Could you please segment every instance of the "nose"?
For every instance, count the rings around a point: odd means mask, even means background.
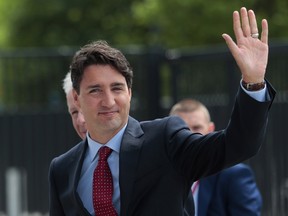
[[[115,99],[113,93],[114,92],[108,91],[103,95],[102,102],[102,106],[104,106],[110,108],[115,104]]]

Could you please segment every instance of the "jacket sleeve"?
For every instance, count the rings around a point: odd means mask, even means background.
[[[275,94],[274,90],[267,81],[267,100],[263,102],[259,102],[247,94],[240,87],[236,97],[231,116],[226,128],[223,130],[217,131],[204,135],[193,133],[183,123],[175,118],[171,117],[167,124],[168,141],[167,150],[169,156],[174,163],[175,167],[191,182],[196,180],[216,173],[225,168],[232,166],[248,159],[257,154],[265,138],[268,119],[268,114]]]
[[[268,120],[268,116],[271,105],[275,96],[275,91],[268,81],[266,81],[267,85],[267,100],[262,102],[257,101],[250,96],[245,93],[241,87],[236,98],[236,99],[231,117],[227,127],[225,131],[226,137],[225,135],[226,148],[225,146],[226,158],[226,167],[236,164],[252,157],[257,154],[266,136],[266,131]]]

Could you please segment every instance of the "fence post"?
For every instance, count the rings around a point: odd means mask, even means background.
[[[26,178],[26,173],[14,167],[12,167],[7,169],[6,174],[6,207],[7,215],[10,216],[15,216],[24,215],[27,211],[27,192],[26,187],[27,183]]]

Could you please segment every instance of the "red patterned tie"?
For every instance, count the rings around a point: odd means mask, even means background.
[[[113,182],[111,173],[107,160],[112,151],[113,150],[108,147],[104,146],[99,149],[99,157],[98,164],[94,171],[93,178],[93,205],[96,216],[117,216],[117,213],[114,207],[112,202],[113,188]]]

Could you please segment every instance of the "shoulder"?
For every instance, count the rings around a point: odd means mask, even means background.
[[[176,116],[170,116],[162,118],[151,120],[142,121],[140,122],[133,118],[134,117],[129,116],[127,128],[126,129],[126,133],[128,133],[135,136],[142,136],[144,131],[144,133],[149,131],[149,132],[153,131],[160,132],[159,130],[164,131],[164,130],[171,131],[178,131],[182,129],[189,129],[187,125],[185,123],[180,117]]]
[[[179,119],[182,123],[183,119],[182,121],[181,118],[177,116],[173,115],[171,116],[167,116],[162,118],[158,118],[151,120],[141,121],[140,124],[147,124],[162,123],[166,122],[167,123],[169,121],[179,121]]]
[[[250,166],[243,163],[238,163],[240,164],[237,164],[231,167],[224,169],[221,173],[221,174],[226,175],[232,175],[247,174],[251,174],[251,175],[253,174],[252,170]]]
[[[229,168],[225,169],[218,173],[215,177],[218,186],[221,192],[229,194],[231,198],[231,202],[236,200],[240,197],[245,197],[250,199],[254,197],[259,197],[261,196],[256,183],[254,175],[251,168],[247,165],[246,165],[242,163]]]
[[[229,168],[225,169],[218,173],[219,179],[219,180],[228,183],[226,182],[230,182],[230,185],[233,181],[236,185],[238,181],[241,184],[245,182],[249,182],[251,183],[255,181],[254,176],[254,174],[252,170],[248,165],[241,163],[238,164]]]
[[[86,140],[80,142],[76,145],[66,152],[52,159],[50,166],[53,167],[57,166],[57,167],[61,166],[65,167],[70,165],[69,164],[80,157],[82,150],[83,152],[85,148],[85,144]]]
[[[167,127],[171,128],[178,127],[187,127],[185,123],[180,117],[176,116],[167,116],[169,117],[160,118],[148,121],[144,121],[140,122],[141,127],[149,127],[153,126],[158,127]]]

